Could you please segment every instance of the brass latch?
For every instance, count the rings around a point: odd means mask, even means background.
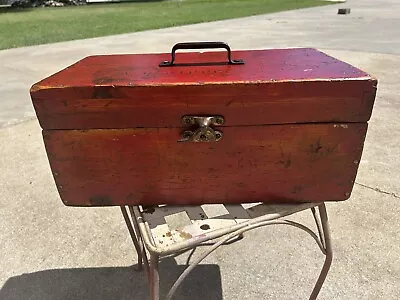
[[[219,126],[224,124],[224,118],[221,116],[183,116],[182,123],[185,125],[195,127],[191,130],[186,130],[182,133],[181,138],[178,142],[217,142],[222,139],[223,134],[221,131],[215,130],[210,126]]]

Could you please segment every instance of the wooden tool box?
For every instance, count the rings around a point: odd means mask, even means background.
[[[65,205],[78,206],[95,206],[149,204],[181,204],[267,202],[312,202],[345,200],[350,196],[363,150],[364,141],[376,94],[377,80],[364,72],[314,49],[288,49],[233,51],[224,43],[182,43],[175,45],[172,53],[93,56],[88,57],[36,84],[31,89],[31,97],[40,123],[49,161],[60,196]],[[199,49],[224,47],[223,51],[176,53],[181,49]]]

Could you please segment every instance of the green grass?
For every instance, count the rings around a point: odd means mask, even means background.
[[[88,5],[84,6],[56,8],[10,9],[1,8],[0,13],[0,49],[5,49],[33,45],[103,36],[147,30],[189,24],[254,15],[328,4],[320,0],[181,0],[169,1],[135,2],[128,3]]]

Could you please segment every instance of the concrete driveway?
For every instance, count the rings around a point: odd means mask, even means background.
[[[335,257],[332,267],[319,299],[400,299],[400,225],[398,221],[400,190],[399,170],[400,166],[400,99],[400,2],[396,0],[351,0],[343,4],[181,27],[0,51],[0,206],[0,299],[146,299],[147,286],[141,273],[134,272],[131,266],[136,263],[132,245],[118,208],[69,208],[62,205],[55,188],[45,154],[40,131],[28,94],[29,88],[34,82],[63,68],[85,56],[93,54],[167,52],[174,43],[181,41],[208,40],[224,40],[234,49],[279,48],[286,47],[316,47],[370,73],[379,79],[378,94],[355,187],[351,199],[345,202],[328,204]],[[270,227],[248,233],[243,241],[221,249],[210,256],[191,276],[175,299],[307,299],[323,260],[315,244],[311,243],[307,235],[290,228]],[[167,259],[162,262],[163,292],[184,266],[186,255],[175,259]],[[346,16],[336,14],[338,7],[351,7],[352,13]],[[310,216],[302,212],[294,219],[310,223]]]

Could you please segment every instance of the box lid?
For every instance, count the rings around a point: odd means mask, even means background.
[[[235,126],[298,123],[335,122],[365,122],[369,120],[375,98],[377,81],[365,72],[314,49],[305,48],[287,49],[232,51],[233,59],[242,59],[244,64],[226,64],[227,53],[223,51],[180,53],[176,54],[176,66],[160,67],[160,63],[171,58],[171,53],[90,56],[63,70],[33,85],[30,91],[33,103],[41,126],[46,129],[134,128],[139,127],[181,127],[181,118],[185,115],[224,115],[225,121],[224,126]]]

